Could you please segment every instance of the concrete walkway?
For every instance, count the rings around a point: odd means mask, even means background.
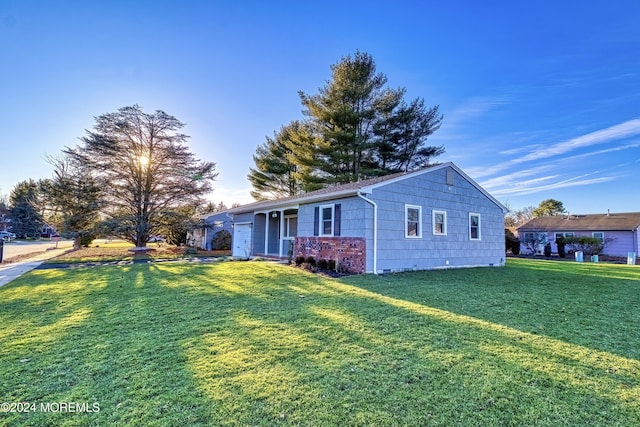
[[[57,249],[50,249],[19,262],[12,263],[0,264],[0,287],[14,280],[24,274],[34,269],[43,263],[44,261],[62,254],[70,250],[68,248],[61,248]]]

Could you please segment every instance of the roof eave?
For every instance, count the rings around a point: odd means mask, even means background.
[[[252,205],[241,206],[236,208],[230,209],[229,213],[232,214],[248,213],[252,212],[270,210],[279,209],[288,207],[295,208],[302,204],[318,202],[354,196],[357,196],[358,192],[365,192],[360,189],[352,189],[309,196],[302,196],[297,198],[285,200],[274,200],[270,202],[259,202]]]

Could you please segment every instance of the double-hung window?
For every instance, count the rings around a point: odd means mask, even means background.
[[[314,236],[340,236],[341,228],[341,204],[338,203],[334,204],[329,204],[314,207]]]
[[[446,211],[433,210],[432,214],[433,234],[436,235],[447,235],[447,216]]]
[[[480,214],[474,213],[469,213],[469,232],[470,240],[481,240],[481,223]]]
[[[414,205],[405,205],[405,238],[422,238],[422,226],[421,222],[422,216],[422,207]]]
[[[320,235],[333,235],[333,225],[334,205],[326,205],[320,207]]]

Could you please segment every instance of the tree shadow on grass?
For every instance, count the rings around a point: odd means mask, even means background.
[[[240,273],[232,284],[236,296],[218,323],[218,329],[193,338],[184,344],[189,366],[204,391],[228,417],[234,416],[237,424],[266,424],[286,420],[288,424],[347,425],[423,425],[427,424],[540,425],[607,425],[612,420],[626,424],[639,422],[640,365],[635,361],[508,328],[500,325],[384,296],[337,281],[291,271],[281,267],[260,267],[248,264],[251,273]],[[201,284],[208,283],[215,289],[229,289],[229,284],[213,270],[192,273],[193,280]]]
[[[12,336],[29,325],[39,325],[39,329],[33,331],[33,340],[18,344],[8,336],[1,341],[4,363],[0,375],[4,400],[20,402],[75,402],[99,405],[99,412],[85,413],[47,413],[39,412],[6,414],[9,425],[212,425],[208,415],[209,400],[199,391],[186,367],[184,354],[177,342],[186,334],[192,333],[192,329],[181,330],[177,321],[184,321],[191,298],[157,286],[158,277],[145,265],[128,267],[101,267],[66,271],[63,282],[51,277],[56,271],[45,271],[30,275],[12,285],[10,294],[3,291],[2,309],[9,304],[28,321],[12,331]],[[81,309],[85,316],[67,319]],[[48,299],[46,304],[33,304],[44,298]],[[54,334],[42,329],[49,327]]]
[[[88,314],[73,324],[65,325],[36,359],[22,364],[15,357],[29,350],[30,342],[18,350],[7,340],[0,341],[4,353],[21,367],[19,380],[8,374],[3,367],[1,382],[11,389],[25,383],[20,393],[8,395],[16,399],[99,401],[99,414],[10,414],[9,423],[39,425],[301,425],[637,425],[640,421],[639,362],[540,336],[420,302],[385,294],[378,284],[359,285],[319,277],[269,263],[225,263],[212,265],[156,264],[78,270],[49,281],[42,275],[37,283],[25,280],[16,285],[12,297],[22,302],[16,309],[40,325],[53,324],[84,307]],[[43,299],[45,286],[53,293],[46,311],[74,296],[77,300],[54,320],[27,304],[19,293],[43,292],[33,299]]]
[[[363,276],[346,278],[342,282],[386,296],[421,304],[507,326],[525,332],[546,336],[599,351],[612,353],[640,361],[640,269],[613,265],[589,265],[525,260],[511,263],[505,268],[485,268],[419,272],[385,276]]]

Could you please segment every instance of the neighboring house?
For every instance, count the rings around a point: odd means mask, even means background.
[[[578,215],[560,215],[535,218],[518,228],[518,235],[525,251],[529,242],[537,241],[539,246],[549,242],[552,246],[552,251],[557,252],[556,239],[561,236],[566,237],[578,237],[585,236],[597,238],[605,242],[603,254],[614,256],[628,256],[629,251],[637,254],[640,243],[639,233],[640,229],[640,212],[633,213],[613,213]]]
[[[44,238],[49,238],[58,236],[58,233],[55,227],[54,227],[46,223],[42,225],[41,237]]]
[[[200,225],[188,233],[187,240],[190,246],[195,246],[207,250],[212,250],[212,241],[218,232],[225,230],[232,234],[233,231],[231,217],[226,210],[198,216],[200,220]]]
[[[228,210],[233,217],[232,255],[239,257],[264,256],[286,257],[311,256],[317,259],[335,260],[341,267],[356,273],[372,272],[376,273],[426,269],[483,266],[501,266],[505,263],[504,218],[507,209],[456,166],[450,162],[411,172],[395,174],[354,183],[335,186],[293,197],[253,203]]]

